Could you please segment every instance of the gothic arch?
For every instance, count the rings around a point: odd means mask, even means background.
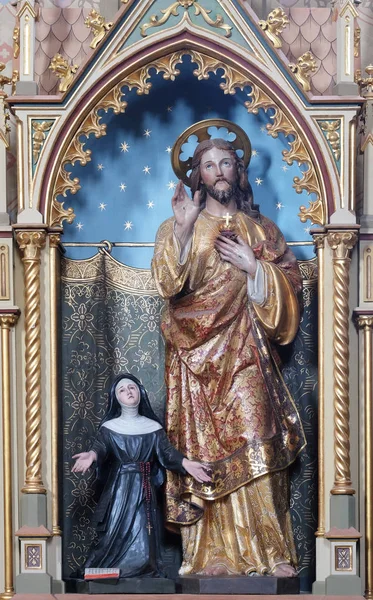
[[[314,129],[301,112],[301,106],[297,107],[280,86],[254,65],[224,48],[217,52],[217,48],[203,40],[203,44],[193,36],[188,35],[182,40],[174,40],[171,45],[167,40],[145,54],[141,51],[127,61],[123,61],[112,68],[87,91],[71,111],[71,117],[67,118],[58,135],[58,141],[51,150],[43,173],[39,209],[44,216],[44,222],[51,227],[61,226],[65,218],[71,223],[75,217],[73,208],[65,208],[64,203],[57,200],[58,196],[77,192],[80,187],[78,178],[71,179],[65,165],[79,163],[84,166],[91,158],[91,151],[84,148],[86,141],[81,139],[92,134],[97,138],[106,135],[106,125],[102,123],[99,111],[112,109],[116,113],[125,112],[127,104],[122,97],[122,88],[133,89],[140,95],[151,93],[151,70],[162,73],[165,80],[174,80],[180,72],[178,66],[184,55],[189,55],[197,67],[193,73],[199,80],[208,79],[211,73],[222,72],[220,88],[226,94],[232,95],[246,87],[250,87],[249,99],[245,104],[248,111],[256,114],[261,109],[273,109],[272,124],[267,126],[268,134],[276,138],[280,132],[292,138],[289,142],[289,149],[283,152],[285,161],[290,165],[294,161],[303,166],[303,177],[294,177],[294,187],[300,194],[304,189],[315,198],[309,205],[300,207],[300,217],[303,223],[309,218],[313,224],[323,225],[328,222],[328,217],[335,209],[331,176],[320,146],[326,144],[322,133]]]

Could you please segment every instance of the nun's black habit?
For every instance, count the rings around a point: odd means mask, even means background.
[[[110,393],[108,410],[101,424],[96,438],[91,449],[97,453],[97,464],[100,472],[108,471],[105,485],[96,509],[94,520],[98,537],[87,558],[85,568],[120,568],[120,578],[163,576],[160,554],[159,531],[159,517],[157,513],[155,489],[163,483],[163,468],[182,473],[186,473],[182,466],[183,455],[172,446],[151,407],[145,390],[138,379],[130,374],[122,374],[114,380]],[[121,414],[121,408],[116,398],[115,389],[122,378],[130,379],[135,382],[140,391],[139,414],[157,422],[156,430],[146,433],[124,434],[110,429],[104,425]]]

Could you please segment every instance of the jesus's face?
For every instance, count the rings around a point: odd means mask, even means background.
[[[224,205],[228,204],[234,195],[237,188],[237,172],[236,163],[230,151],[214,147],[204,153],[201,160],[200,169],[201,180],[205,185],[208,194],[214,199]]]

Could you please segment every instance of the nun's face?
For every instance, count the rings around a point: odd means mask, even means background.
[[[138,405],[140,401],[140,391],[137,385],[132,380],[128,379],[122,379],[119,383],[116,388],[116,398],[120,404],[129,407],[133,407]]]

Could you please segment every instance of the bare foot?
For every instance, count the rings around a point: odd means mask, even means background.
[[[229,575],[228,571],[226,567],[222,565],[217,565],[219,566],[214,566],[206,567],[202,573],[202,574],[210,576],[220,576]]]
[[[297,572],[294,567],[293,568],[290,564],[284,563],[277,565],[273,572],[271,574],[272,576],[277,577],[295,577],[297,576]]]

